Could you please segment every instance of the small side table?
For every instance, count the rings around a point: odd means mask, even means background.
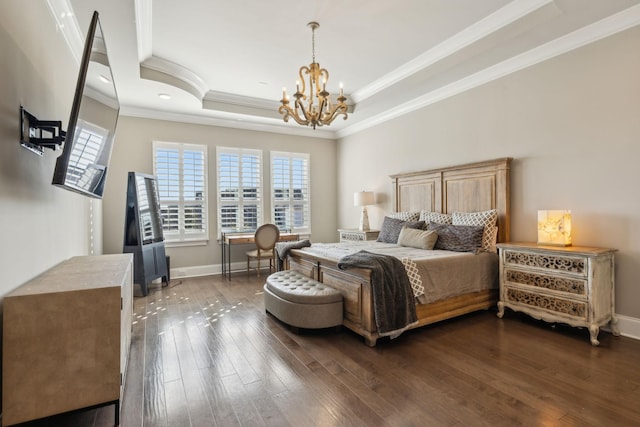
[[[338,229],[339,234],[340,242],[357,241],[368,241],[377,239],[380,231],[378,230],[374,230],[362,231],[358,229]]]

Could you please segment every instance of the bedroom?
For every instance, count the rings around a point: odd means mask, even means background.
[[[353,192],[366,189],[378,194],[378,204],[368,207],[371,224],[379,224],[391,208],[389,175],[507,156],[515,158],[512,167],[511,240],[535,242],[537,209],[570,208],[574,216],[574,244],[616,248],[616,308],[623,334],[640,338],[640,296],[637,284],[640,268],[639,236],[640,224],[640,203],[634,188],[640,177],[637,166],[640,101],[640,57],[640,31],[637,18],[629,29],[362,131],[336,139],[314,138],[125,116],[119,118],[118,143],[113,152],[114,167],[103,202],[92,202],[49,186],[55,154],[37,158],[20,149],[16,136],[18,127],[17,110],[22,102],[43,117],[66,120],[75,81],[73,66],[51,66],[72,60],[62,36],[57,31],[45,2],[30,6],[28,14],[17,1],[2,2],[1,39],[3,56],[0,89],[3,115],[0,150],[0,215],[6,228],[0,263],[4,276],[0,291],[2,295],[68,257],[89,253],[89,212],[92,208],[95,252],[113,253],[121,250],[123,203],[124,173],[130,170],[151,171],[151,142],[154,138],[188,142],[223,141],[229,146],[296,152],[303,143],[312,157],[312,197],[327,202],[313,204],[313,240],[322,241],[336,240],[338,228],[357,226],[359,211],[352,203]],[[221,256],[215,241],[206,246],[171,251],[173,269],[186,271],[217,265]],[[340,61],[329,60],[319,53],[321,61],[337,76]],[[308,61],[307,43],[300,61]],[[133,6],[121,19],[133,17]],[[295,67],[284,77],[295,79]]]

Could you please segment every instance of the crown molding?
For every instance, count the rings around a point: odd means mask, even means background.
[[[230,114],[218,113],[218,117],[206,116],[171,112],[132,106],[121,106],[120,115],[125,116],[150,119],[203,125],[238,129],[282,134],[332,140],[336,140],[336,134],[334,131],[301,127],[297,125],[284,123],[281,119],[276,120],[272,119],[261,119],[257,117],[249,116],[244,116],[237,114]]]
[[[280,104],[279,101],[251,97],[216,91],[210,90],[204,96],[203,102],[215,102],[247,107],[262,108],[268,110],[277,110]]]
[[[363,120],[336,132],[339,139],[345,137],[414,111],[463,92],[539,63],[631,28],[640,24],[640,5],[636,5],[571,33],[492,66],[402,104],[387,111]]]
[[[85,37],[82,33],[72,7],[69,0],[47,0],[47,4],[56,22],[57,28],[62,34],[77,64],[80,64],[85,41]]]
[[[210,90],[205,95],[202,101],[202,107],[207,110],[218,111],[248,115],[252,115],[272,119],[281,119],[278,109],[279,103],[275,101],[259,98],[238,95]]]
[[[138,51],[138,60],[141,64],[146,59],[152,56],[152,0],[135,0],[135,5],[134,3],[136,18],[136,32]]]
[[[353,102],[358,103],[401,81],[476,42],[543,7],[553,2],[553,0],[516,0],[503,7],[436,46],[370,84],[352,93]]]
[[[186,91],[194,96],[199,100],[202,100],[208,88],[202,79],[196,74],[188,69],[168,60],[155,56],[151,56],[140,63],[140,74],[141,78],[155,81],[173,86]]]
[[[352,120],[351,124],[337,131],[307,129],[291,123],[284,123],[276,113],[279,102],[212,91],[197,74],[175,63],[152,55],[152,0],[135,0],[139,66],[141,78],[152,80],[171,85],[190,93],[203,103],[202,115],[174,113],[135,107],[122,107],[121,114],[130,116],[286,134],[326,139],[338,139],[364,130],[531,66],[610,36],[640,24],[640,5],[634,6],[552,41],[408,101],[386,111],[360,120]],[[515,0],[482,20],[373,83],[351,94],[351,99],[357,103],[481,39],[507,25],[531,13],[555,2],[551,0]],[[75,60],[79,65],[84,43],[84,38],[69,0],[47,0],[48,7]],[[204,116],[208,112],[216,116]]]

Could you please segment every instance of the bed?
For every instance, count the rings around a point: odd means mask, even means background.
[[[509,242],[510,228],[510,157],[493,160],[424,171],[399,174],[391,176],[395,212],[472,213],[495,210],[497,218],[497,229],[495,240],[499,242]],[[371,270],[364,268],[350,268],[345,270],[338,267],[338,252],[350,253],[360,249],[369,249],[382,253],[394,251],[393,246],[377,243],[367,247],[366,243],[314,245],[309,248],[289,250],[284,264],[285,268],[300,272],[340,291],[344,297],[344,326],[361,335],[369,346],[374,346],[381,335],[377,330],[372,297]],[[472,288],[460,283],[460,289],[453,293],[449,292],[423,300],[416,304],[417,321],[410,328],[418,327],[495,306],[498,298],[498,281],[496,276],[489,285]],[[488,269],[498,270],[498,256],[494,253],[485,253],[477,255],[450,253],[455,256],[490,258]],[[441,258],[442,251],[423,251],[432,254],[425,257]],[[457,272],[450,277],[460,277],[457,267],[450,267]]]

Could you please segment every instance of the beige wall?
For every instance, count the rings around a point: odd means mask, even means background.
[[[30,2],[28,9],[21,0],[2,0],[0,4],[0,51],[2,55],[0,62],[0,222],[3,231],[0,249],[0,269],[2,276],[0,283],[0,297],[52,266],[72,256],[88,254],[90,249],[90,206],[94,202],[86,197],[52,186],[53,171],[56,159],[62,153],[46,149],[42,158],[21,147],[19,143],[19,110],[20,104],[41,120],[61,120],[65,130],[68,122],[79,66],[74,60],[61,34],[57,30],[45,1]],[[99,212],[94,218],[97,229],[101,231]],[[96,242],[100,242],[101,236],[95,235]]]
[[[640,205],[635,186],[640,180],[640,168],[637,164],[640,152],[640,28],[635,28],[344,139],[338,142],[300,137],[125,117],[121,116],[103,203],[50,185],[56,157],[61,153],[48,150],[41,158],[19,147],[18,138],[20,104],[42,119],[58,119],[67,124],[78,69],[44,2],[30,2],[28,10],[20,0],[1,0],[0,5],[0,163],[0,221],[4,231],[0,254],[0,296],[68,257],[90,253],[90,230],[93,223],[95,251],[108,253],[121,252],[127,171],[152,172],[151,145],[152,139],[209,144],[211,212],[215,212],[215,145],[311,153],[313,242],[336,240],[336,227],[357,227],[360,210],[352,205],[352,192],[365,189],[377,192],[379,204],[368,209],[372,226],[380,225],[383,215],[391,209],[389,174],[507,156],[514,157],[512,172],[512,240],[535,241],[537,209],[568,208],[574,212],[574,244],[617,247],[617,313],[640,319]],[[219,264],[220,253],[214,239],[205,247],[171,248],[172,267]],[[241,261],[244,248],[238,248],[233,259]],[[211,224],[214,237],[216,220],[212,215]]]
[[[209,126],[120,116],[116,136],[116,141],[111,160],[111,169],[104,196],[104,253],[118,253],[122,251],[127,178],[128,171],[153,173],[152,154],[152,141],[181,142],[208,145],[209,218],[210,240],[206,246],[171,247],[166,250],[171,257],[171,268],[192,267],[219,265],[221,256],[217,237],[216,199],[217,191],[215,146],[249,148],[263,150],[265,197],[269,195],[269,150],[310,154],[311,189],[312,207],[311,215],[312,225],[312,242],[335,241],[337,237],[337,212],[335,200],[336,186],[336,143],[332,140],[321,139]],[[234,248],[231,261],[245,261],[244,252],[250,248],[244,245]]]
[[[536,241],[536,217],[538,209],[572,209],[574,244],[617,248],[616,263],[617,313],[640,319],[640,198],[636,187],[640,181],[640,27],[627,31],[532,67],[344,139],[338,143],[339,226],[349,227],[358,224],[359,212],[352,204],[352,192],[364,189],[376,191],[381,201],[368,209],[372,226],[379,226],[385,213],[391,210],[389,174],[419,170],[502,157],[513,157],[511,194],[512,208],[511,236],[513,241]]]

